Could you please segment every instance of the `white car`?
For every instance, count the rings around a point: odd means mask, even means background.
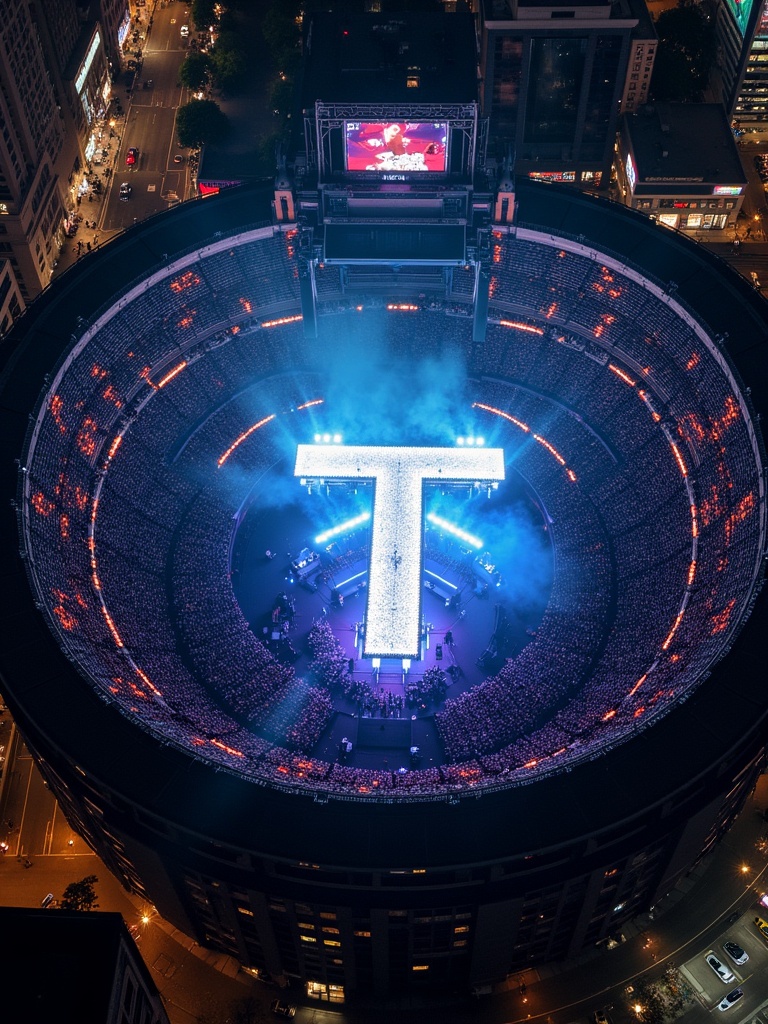
[[[718,1010],[723,1011],[727,1010],[743,997],[743,990],[737,988],[726,995],[718,1005]]]
[[[187,37],[189,34],[189,26],[186,24],[182,24],[180,28],[180,33],[182,37]]]
[[[708,964],[718,976],[722,982],[727,984],[736,980],[735,976],[728,966],[722,963],[712,951],[706,954],[705,959]]]

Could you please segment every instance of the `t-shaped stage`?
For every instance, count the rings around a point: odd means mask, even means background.
[[[315,445],[297,446],[295,476],[314,479],[371,480],[374,485],[364,657],[420,658],[421,585],[423,530],[423,486],[425,482],[460,481],[482,482],[503,480],[505,475],[503,450],[496,448],[460,448]]]

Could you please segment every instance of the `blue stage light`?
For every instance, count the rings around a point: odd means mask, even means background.
[[[484,545],[483,541],[438,516],[430,512],[427,516],[427,520],[439,528],[453,535],[477,549],[482,549]]]
[[[314,540],[314,544],[322,544],[334,537],[354,529],[370,519],[370,512],[365,512],[360,515],[344,522],[316,536]]]

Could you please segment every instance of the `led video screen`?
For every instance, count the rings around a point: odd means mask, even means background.
[[[348,121],[345,125],[345,150],[347,171],[354,172],[378,171],[383,172],[445,172],[448,123],[402,122],[370,122]]]

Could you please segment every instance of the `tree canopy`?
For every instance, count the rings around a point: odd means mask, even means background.
[[[190,51],[181,66],[179,75],[181,84],[194,91],[198,91],[205,85],[211,70],[211,61],[207,55],[198,51]]]
[[[82,911],[93,910],[99,907],[94,887],[98,880],[97,876],[89,875],[78,881],[71,883],[65,888],[60,905],[60,909]]]
[[[201,31],[214,23],[216,19],[216,11],[215,13],[216,0],[192,0],[191,11],[191,16],[196,27]]]
[[[178,108],[176,118],[176,132],[181,146],[198,147],[205,144],[223,141],[230,132],[230,122],[216,102],[211,100],[193,100]]]
[[[716,41],[714,25],[701,7],[689,0],[681,0],[677,7],[662,12],[655,23],[659,39],[650,91],[651,99],[690,102],[697,101],[706,87],[710,70],[714,63],[716,54]]]

